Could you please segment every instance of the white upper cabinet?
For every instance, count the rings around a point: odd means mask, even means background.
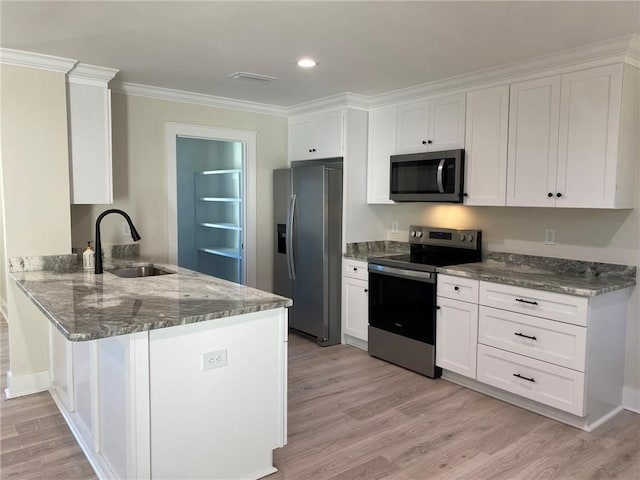
[[[638,70],[621,64],[600,67],[521,83],[512,84],[509,125],[507,206],[537,206],[587,208],[633,208],[634,182],[636,178],[638,117]]]
[[[509,127],[507,206],[555,206],[555,201],[560,93],[561,76],[552,77],[511,84]]]
[[[509,101],[509,85],[491,88],[468,92],[466,100],[465,158],[465,195],[464,203],[468,205],[497,206],[504,206],[506,202],[507,152]]]
[[[617,208],[633,207],[632,189],[618,187],[628,179],[621,177],[621,173],[629,171],[626,164],[632,159],[625,158],[620,150],[620,133],[622,92],[623,84],[623,65],[619,64],[562,75],[557,184],[557,192],[562,194],[556,205],[567,207]],[[636,88],[635,96],[640,88],[637,81],[625,88]],[[635,135],[639,134],[637,128]]]
[[[289,156],[289,161],[338,157],[343,156],[343,113],[342,109],[291,118],[289,124],[290,147]]]
[[[395,154],[396,148],[396,107],[394,105],[371,110],[369,114],[368,149],[367,178],[367,204],[390,204],[394,202],[389,199],[390,183],[389,177],[390,173],[390,156]]]
[[[111,103],[111,93],[107,84],[119,70],[78,63],[67,75],[68,98],[68,112],[71,200],[72,204],[108,204],[113,202],[112,175]]]
[[[438,151],[464,147],[465,109],[465,102],[466,94],[458,94],[431,98],[426,100],[398,105],[397,110],[397,138],[396,153],[401,154],[428,151]]]

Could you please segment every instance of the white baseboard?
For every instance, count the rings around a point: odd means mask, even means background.
[[[11,371],[7,371],[7,387],[5,390],[5,398],[9,399],[32,394],[48,390],[50,385],[49,370],[38,372],[31,374],[18,376],[14,376]]]
[[[343,343],[346,344],[353,346],[365,351],[368,351],[368,342],[349,335],[345,334]]]
[[[623,409],[631,411],[640,414],[640,389],[636,389],[629,387],[624,386],[623,391]]]

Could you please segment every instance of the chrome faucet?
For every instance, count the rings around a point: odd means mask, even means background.
[[[105,216],[111,213],[119,213],[125,218],[129,226],[132,238],[135,241],[139,241],[141,237],[132,222],[128,214],[121,210],[117,209],[108,209],[100,214],[97,218],[96,222],[95,233],[95,274],[103,274],[103,263],[102,258],[101,243],[100,222]]]

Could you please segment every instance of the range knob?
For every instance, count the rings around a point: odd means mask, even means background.
[[[460,237],[460,241],[465,241],[466,238],[464,234],[461,234]]]
[[[421,238],[423,236],[423,232],[421,231],[416,231],[416,236],[417,238]]]
[[[411,230],[413,231],[410,232],[410,236],[413,237],[417,236],[416,235],[416,231]]]
[[[472,234],[469,234],[468,237],[468,241],[471,242],[473,241],[474,237]]]

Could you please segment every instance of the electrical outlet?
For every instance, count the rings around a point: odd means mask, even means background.
[[[227,366],[227,349],[222,349],[224,350],[219,350],[202,354],[202,370],[208,370]]]
[[[391,225],[391,229],[392,233],[398,233],[399,229],[399,222],[397,221],[393,221]]]
[[[555,229],[545,229],[544,238],[544,244],[549,245],[554,245],[555,243]]]

